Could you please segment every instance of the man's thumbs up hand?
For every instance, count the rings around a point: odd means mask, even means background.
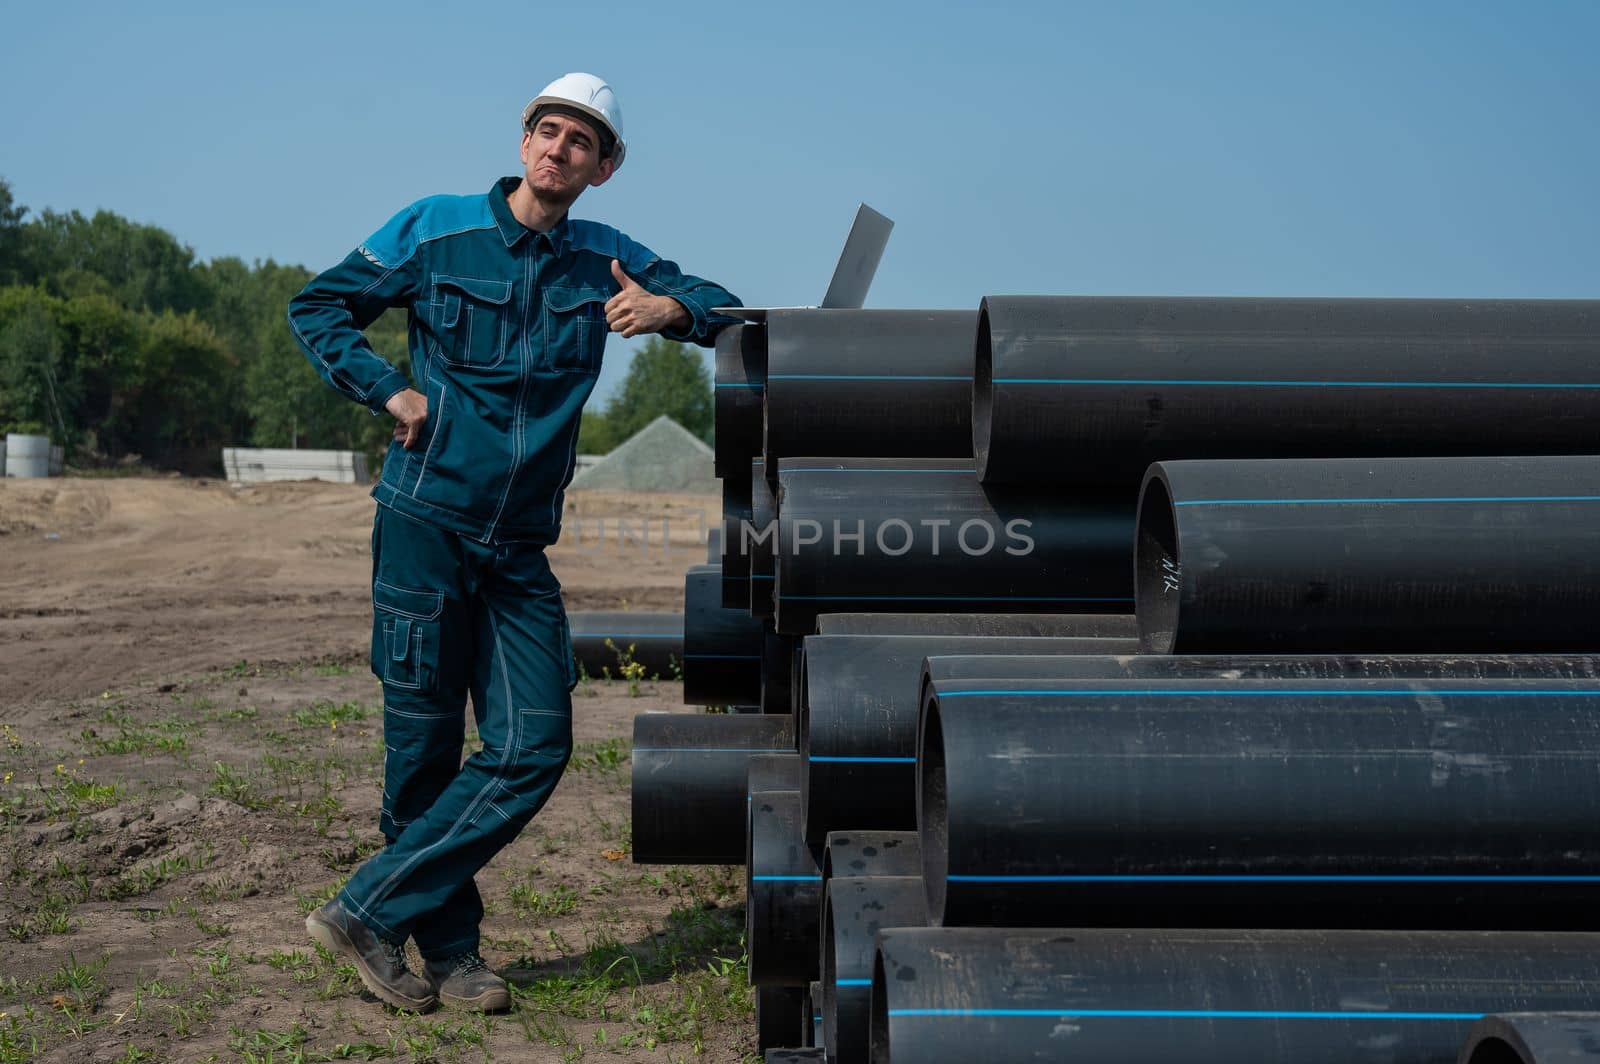
[[[611,265],[611,272],[620,289],[604,306],[609,328],[627,338],[642,334],[658,332],[662,329],[671,326],[685,327],[693,320],[684,307],[676,300],[670,297],[652,295],[624,272],[619,261],[614,259]]]
[[[618,260],[613,259],[611,265],[611,271],[618,284],[621,291],[626,291],[631,288],[636,289],[641,287],[625,273]]]

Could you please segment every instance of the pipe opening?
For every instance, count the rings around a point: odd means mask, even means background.
[[[1138,508],[1135,554],[1136,582],[1136,611],[1141,653],[1170,654],[1174,649],[1181,600],[1184,592],[1182,566],[1173,505],[1167,485],[1157,470],[1152,470],[1145,481]]]
[[[837,960],[835,940],[834,896],[831,884],[825,886],[821,930],[823,954],[821,976],[823,1029],[825,1046],[837,1046]]]
[[[1489,1038],[1480,1042],[1473,1050],[1465,1064],[1529,1064],[1522,1054],[1501,1038]]]
[[[991,335],[987,300],[980,304],[975,341],[972,414],[973,452],[978,476],[981,481],[986,474],[992,419],[992,362]]]
[[[948,837],[946,763],[937,693],[931,693],[922,708],[917,751],[917,822],[919,826],[921,857],[930,926],[942,926],[946,896],[946,879],[948,860]]]
[[[809,791],[810,757],[809,722],[810,718],[809,689],[802,671],[802,680],[794,710],[799,768],[799,780],[798,787],[800,799],[802,833],[805,838],[811,838],[811,824]]]
[[[887,996],[887,985],[881,949],[874,953],[869,1030],[870,1060],[877,1064],[887,1064],[890,1060],[890,1037]]]

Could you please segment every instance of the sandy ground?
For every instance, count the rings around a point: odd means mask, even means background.
[[[740,1059],[755,1049],[740,960],[743,896],[737,869],[642,868],[628,861],[630,719],[647,708],[682,709],[678,684],[647,681],[636,697],[622,684],[584,683],[574,695],[577,755],[553,800],[528,831],[479,875],[486,899],[485,956],[519,987],[510,1015],[405,1017],[382,1008],[304,937],[302,919],[380,842],[375,825],[381,778],[381,690],[367,670],[370,500],[360,487],[305,483],[237,487],[202,479],[0,480],[0,940],[0,1061],[172,1061]],[[716,498],[591,492],[569,498],[565,541],[551,552],[570,609],[681,609],[683,569],[704,558],[703,525],[721,509]]]

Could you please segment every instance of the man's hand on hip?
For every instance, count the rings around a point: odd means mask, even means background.
[[[688,312],[677,300],[670,297],[653,295],[626,275],[618,261],[613,259],[611,270],[620,287],[620,291],[606,303],[605,310],[609,328],[627,338],[642,334],[656,333],[667,327],[686,327],[693,321]]]
[[[428,412],[427,398],[416,390],[408,388],[395,394],[386,401],[385,408],[396,420],[393,432],[394,438],[402,443],[404,448],[409,450],[421,439]]]

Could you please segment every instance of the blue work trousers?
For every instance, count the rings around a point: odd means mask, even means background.
[[[542,545],[531,543],[486,544],[427,524],[379,505],[374,523],[372,668],[383,684],[385,763],[381,829],[389,844],[358,869],[340,893],[345,905],[378,933],[397,943],[413,936],[424,959],[442,960],[478,945],[483,906],[473,875],[522,830],[548,799],[568,762],[572,745],[570,692],[577,680],[561,592]],[[482,748],[463,760],[466,700],[470,695]]]

